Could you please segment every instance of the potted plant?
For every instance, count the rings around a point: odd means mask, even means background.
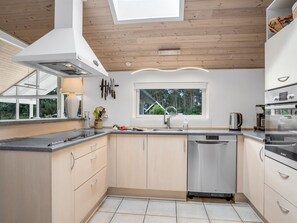
[[[95,118],[94,124],[94,128],[101,128],[103,127],[103,123],[102,120],[103,116],[106,112],[106,109],[104,107],[100,106],[101,107],[96,107],[93,113],[93,114]]]

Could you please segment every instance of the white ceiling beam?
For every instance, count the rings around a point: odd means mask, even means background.
[[[8,43],[13,45],[22,49],[26,48],[28,45],[28,44],[20,40],[1,30],[0,31],[0,40],[1,40]]]

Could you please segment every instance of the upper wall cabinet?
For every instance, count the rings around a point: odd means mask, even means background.
[[[267,29],[267,41],[265,45],[265,90],[268,90],[289,85],[297,83],[297,65],[296,61],[297,53],[297,20],[294,20],[293,22],[274,35]],[[275,0],[267,10],[267,22],[274,17],[280,17],[288,15],[292,12],[292,6],[295,1],[293,0]]]

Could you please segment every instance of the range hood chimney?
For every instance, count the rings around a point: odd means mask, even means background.
[[[15,56],[12,61],[34,68],[59,76],[70,77],[82,77],[102,75],[108,76],[108,74],[82,35],[83,19],[83,4],[82,0],[55,0],[55,25],[54,30],[51,31],[26,48]]]

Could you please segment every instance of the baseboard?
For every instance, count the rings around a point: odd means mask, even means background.
[[[163,199],[176,200],[181,200],[185,201],[187,198],[187,192],[179,191],[170,191],[156,190],[138,189],[118,188],[110,187],[109,189],[108,187],[107,195],[112,196],[132,197],[151,198]]]
[[[90,221],[97,211],[101,205],[105,200],[107,196],[107,191],[100,199],[96,204],[90,211],[83,220],[82,222],[86,223]]]

